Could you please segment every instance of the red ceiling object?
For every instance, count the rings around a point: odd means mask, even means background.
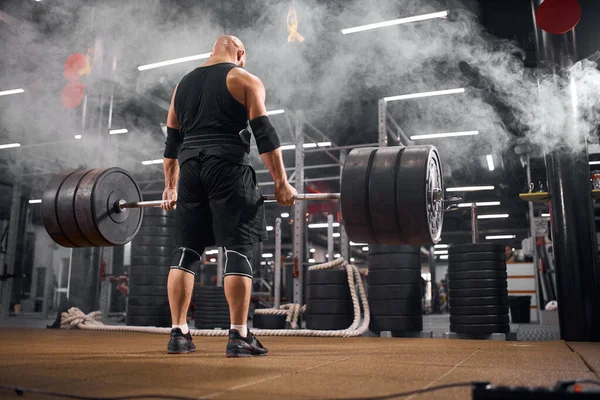
[[[581,7],[577,0],[546,0],[536,9],[536,20],[539,27],[545,31],[554,34],[563,34],[575,28],[579,22],[582,14]]]
[[[84,97],[85,89],[85,85],[78,81],[73,81],[66,85],[63,89],[61,97],[61,102],[64,107],[68,109],[73,109],[77,107],[82,101]]]
[[[81,77],[81,71],[85,69],[86,65],[86,56],[80,53],[75,53],[70,56],[65,63],[63,72],[65,79],[71,82],[77,80]]]

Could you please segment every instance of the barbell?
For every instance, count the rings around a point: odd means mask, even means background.
[[[364,242],[372,244],[390,244],[431,245],[439,242],[442,230],[444,209],[444,191],[442,169],[438,152],[435,146],[414,146],[374,147],[354,149],[348,155],[342,170],[340,193],[297,194],[296,201],[339,200],[343,223],[350,239],[355,242]],[[128,172],[118,166],[105,169],[94,169],[80,170],[53,176],[43,193],[41,207],[42,219],[46,230],[54,241],[63,247],[87,247],[123,245],[131,241],[140,229],[143,216],[142,209],[148,207],[160,207],[163,201],[143,201],[141,190]],[[275,201],[275,195],[263,195],[263,201]]]

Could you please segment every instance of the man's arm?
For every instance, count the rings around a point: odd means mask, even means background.
[[[163,194],[163,199],[166,203],[162,206],[165,210],[171,210],[175,208],[177,197],[177,184],[179,172],[177,157],[180,147],[183,141],[183,137],[179,130],[180,125],[174,110],[174,102],[177,86],[173,93],[167,117],[167,138],[165,144],[163,167],[165,179],[165,188]]]

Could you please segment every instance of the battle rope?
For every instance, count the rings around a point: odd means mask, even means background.
[[[370,319],[370,311],[363,282],[357,267],[349,264],[345,259],[339,258],[330,262],[309,267],[309,271],[326,269],[345,268],[348,275],[348,279],[354,310],[354,321],[349,328],[342,330],[277,329],[251,329],[256,336],[295,336],[318,337],[347,337],[360,336],[368,330]],[[101,314],[98,310],[87,315],[79,309],[74,307],[61,314],[61,329],[72,329],[76,328],[84,330],[122,332],[133,332],[163,334],[170,334],[171,328],[106,325],[100,322]],[[285,309],[260,309],[259,313],[278,315],[287,314],[290,324],[295,323],[296,327],[298,314],[305,309],[298,304],[284,305]],[[190,333],[194,336],[228,336],[228,330],[191,329]],[[361,302],[364,310],[361,324]],[[360,297],[360,301],[355,289],[357,286]]]

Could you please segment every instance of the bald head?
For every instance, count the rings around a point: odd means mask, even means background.
[[[218,38],[214,44],[211,58],[218,60],[225,60],[236,64],[244,68],[246,61],[246,54],[244,46],[240,39],[231,35],[226,35]]]

